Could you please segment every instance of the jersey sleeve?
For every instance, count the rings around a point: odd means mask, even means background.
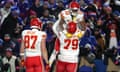
[[[58,16],[59,19],[63,19],[64,21],[64,11],[61,11]]]
[[[47,38],[47,34],[44,32],[42,32],[42,36],[41,34],[42,39],[46,39]]]
[[[79,20],[79,22],[84,20],[84,13],[80,11],[78,16],[79,18],[78,22]]]

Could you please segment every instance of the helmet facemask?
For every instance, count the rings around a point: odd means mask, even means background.
[[[76,2],[71,2],[69,6],[70,9],[73,16],[76,16],[80,7],[80,5]]]
[[[75,8],[71,8],[71,13],[73,16],[77,16],[78,10],[77,8],[73,9]]]

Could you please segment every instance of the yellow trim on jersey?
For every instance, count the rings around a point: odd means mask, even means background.
[[[67,32],[66,34],[65,34],[67,38],[71,38],[73,34]]]
[[[72,34],[67,32],[66,34],[65,32],[65,34],[67,38],[70,38],[74,35]],[[81,38],[84,34],[82,32],[79,32],[79,33],[75,35],[79,38]]]

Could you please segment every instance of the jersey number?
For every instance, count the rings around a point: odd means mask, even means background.
[[[70,45],[71,43],[72,45],[72,49],[75,50],[78,48],[78,40],[76,39],[70,40],[72,39],[65,39],[64,41],[66,44],[66,46],[64,46],[64,49],[68,49]]]
[[[25,48],[29,48],[34,49],[35,47],[36,42],[37,40],[37,36],[33,35],[35,36],[31,36],[27,35],[24,37]]]

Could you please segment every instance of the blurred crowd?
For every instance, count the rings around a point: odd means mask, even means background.
[[[42,30],[46,32],[47,34],[47,41],[46,39],[48,54],[50,56],[52,51],[54,47],[54,43],[56,38],[56,36],[52,30],[52,26],[58,18],[58,14],[63,10],[68,8],[71,1],[77,1],[80,5],[80,10],[84,12],[84,16],[87,28],[88,28],[85,34],[80,40],[80,47],[81,49],[80,56],[87,60],[88,63],[91,64],[92,70],[96,71],[97,72],[105,72],[107,71],[105,70],[118,72],[118,70],[120,70],[119,64],[120,66],[120,0],[0,0],[0,55],[1,55],[0,59],[0,63],[1,69],[0,67],[0,72],[4,72],[2,70],[5,72],[8,72],[9,62],[10,58],[12,58],[15,62],[14,66],[12,63],[12,72],[16,72],[13,70],[17,69],[15,71],[18,72],[20,66],[21,66],[22,62],[19,65],[19,54],[21,39],[21,32],[26,29],[30,29],[30,20],[35,17],[39,17],[43,24],[42,29]],[[109,62],[109,58],[117,68],[109,68],[108,70]],[[81,57],[80,63],[84,63],[83,62]],[[85,66],[85,63],[82,65]]]

